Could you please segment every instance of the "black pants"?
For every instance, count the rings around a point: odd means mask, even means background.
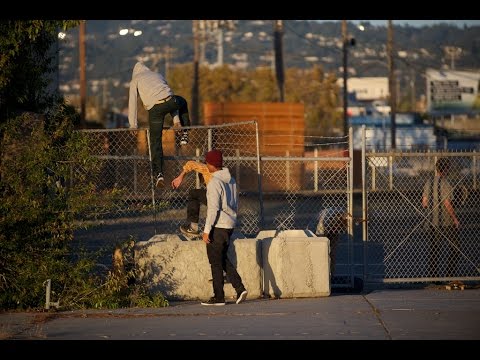
[[[178,95],[174,95],[174,96],[179,108],[178,111],[181,125],[184,126],[191,126],[190,121],[187,101],[183,97]],[[174,114],[171,114],[173,119]]]
[[[199,222],[200,204],[207,205],[206,192],[206,188],[201,188],[199,189],[192,189],[189,191],[187,207],[187,220],[190,222],[197,223]]]
[[[228,258],[227,255],[231,236],[234,229],[213,228],[210,234],[210,243],[206,245],[208,259],[211,266],[214,296],[217,301],[225,301],[224,288],[224,280],[223,271],[225,271],[227,276],[237,293],[238,294],[244,291],[245,289],[240,276],[233,265]]]
[[[179,106],[174,97],[172,95],[172,98],[164,103],[154,105],[148,112],[148,117],[150,133],[149,139],[150,141],[151,158],[152,162],[152,171],[154,177],[160,172],[163,172],[164,159],[163,156],[163,145],[162,140],[164,121],[166,115],[179,110]]]

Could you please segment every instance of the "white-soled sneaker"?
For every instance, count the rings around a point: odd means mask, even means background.
[[[184,130],[180,139],[180,145],[187,145],[189,141],[188,135],[188,131],[186,130]]]
[[[201,302],[201,305],[210,306],[223,306],[225,305],[225,301],[221,301],[216,299],[213,297],[208,300],[209,301]]]
[[[248,294],[248,293],[245,289],[244,291],[239,294],[238,294],[236,302],[236,304],[239,304],[245,300]]]
[[[164,185],[164,178],[163,173],[159,172],[161,173],[158,173],[156,180],[156,187],[163,187]]]

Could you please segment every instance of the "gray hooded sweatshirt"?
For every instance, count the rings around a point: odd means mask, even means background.
[[[224,168],[213,173],[213,175],[207,186],[207,214],[205,224],[204,233],[210,233],[213,227],[229,229],[233,229],[235,227],[237,219],[238,203],[238,197],[236,181],[231,175],[228,168]]]
[[[173,95],[173,91],[172,91],[164,77],[160,74],[150,70],[149,68],[140,62],[137,62],[133,69],[132,75],[132,79],[130,83],[129,97],[128,116],[130,128],[138,128],[137,113],[137,94],[139,94],[146,110],[150,110],[159,100],[166,98],[171,95]]]

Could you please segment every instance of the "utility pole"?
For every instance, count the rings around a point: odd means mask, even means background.
[[[193,73],[193,80],[191,98],[191,113],[192,111],[191,124],[194,125],[199,125],[199,20],[193,20],[192,24],[194,47]]]
[[[224,31],[223,26],[219,26],[217,30],[217,66],[223,66],[224,60],[224,51],[223,47],[224,37]]]
[[[207,28],[207,20],[194,20],[195,23],[196,21],[196,31],[195,29],[197,36],[197,44],[199,54],[198,57],[199,63],[204,64],[206,61],[206,50],[207,34],[206,36]]]
[[[275,66],[276,78],[279,91],[279,98],[280,102],[284,102],[284,75],[283,52],[282,42],[283,32],[283,20],[274,20],[274,40],[275,62]]]
[[[390,94],[389,99],[391,111],[391,146],[392,150],[396,150],[396,126],[395,122],[396,106],[396,98],[395,75],[393,55],[394,51],[393,46],[393,29],[392,20],[388,20],[387,45],[388,68],[389,74],[389,92]]]
[[[103,84],[102,101],[102,109],[107,109],[108,103],[108,80],[109,79],[105,78],[103,80]]]
[[[85,43],[86,25],[86,21],[82,20],[80,23],[79,34],[79,54],[80,76],[80,128],[85,128],[86,126],[86,73],[86,48]]]
[[[224,62],[224,46],[223,48],[224,40],[224,34],[225,30],[233,30],[234,28],[234,24],[232,20],[219,20],[218,19],[216,28],[217,34],[217,66],[223,66]]]
[[[396,95],[396,106],[398,107],[401,101],[401,99],[400,94],[401,96],[400,87],[401,79],[402,79],[400,70],[395,70],[395,77]]]
[[[342,40],[343,62],[343,133],[346,137],[348,133],[348,100],[347,77],[348,71],[347,66],[348,66],[347,59],[348,58],[347,51],[348,44],[347,21],[342,19]]]
[[[413,66],[410,71],[410,77],[411,95],[411,111],[415,112],[416,110],[416,103],[415,84],[415,72]]]
[[[174,51],[175,49],[169,46],[165,46],[164,49],[165,53],[163,57],[164,57],[165,63],[165,71],[164,69],[165,78],[169,79],[168,78],[168,75],[170,71],[171,64],[170,61],[172,58],[174,54]]]

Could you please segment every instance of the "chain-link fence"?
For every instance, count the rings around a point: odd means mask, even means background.
[[[349,158],[342,149],[332,149],[330,143],[305,144],[308,156],[290,156],[288,149],[284,156],[269,156],[259,152],[261,144],[268,154],[269,145],[261,142],[256,121],[218,125],[184,127],[188,130],[189,140],[187,145],[180,145],[179,140],[182,132],[172,128],[163,130],[164,172],[166,182],[163,188],[155,188],[150,165],[148,129],[84,130],[92,146],[92,153],[99,161],[97,175],[92,180],[96,185],[98,196],[105,197],[105,207],[97,207],[81,221],[93,225],[77,232],[76,239],[83,242],[92,248],[125,241],[130,236],[140,241],[149,240],[154,234],[175,233],[182,237],[178,227],[186,222],[188,195],[191,189],[205,187],[202,179],[195,172],[187,173],[180,188],[174,189],[169,184],[182,170],[183,165],[189,160],[203,161],[205,153],[212,148],[222,150],[224,157],[224,164],[236,179],[239,189],[239,209],[237,231],[248,237],[254,237],[262,230],[308,229],[319,235],[325,235],[333,239],[332,248],[338,248],[337,271],[348,274],[351,254],[342,255],[352,250],[348,247],[347,225],[349,208],[348,201]],[[203,227],[207,207],[201,206],[199,228]],[[303,143],[299,153],[305,153]],[[338,146],[339,140],[333,141]]]
[[[390,282],[447,280],[451,278],[462,279],[473,278],[480,279],[480,254],[478,228],[480,194],[477,187],[479,168],[475,155],[462,153],[385,153],[367,154],[367,177],[368,235],[367,250],[369,255],[366,273],[371,281],[388,279]],[[435,165],[439,159],[448,159],[450,169],[446,178],[450,186],[435,180]],[[451,202],[460,224],[458,228],[452,221],[448,220],[449,215],[445,204],[446,199]],[[425,208],[422,199],[426,190],[427,203]]]
[[[353,286],[357,278],[369,283],[409,283],[455,279],[480,280],[480,239],[477,222],[480,207],[478,154],[474,152],[391,151],[377,152],[363,150],[360,163],[355,167],[361,174],[359,184],[354,186],[354,154],[352,142],[341,138],[317,138],[313,141],[299,141],[297,150],[290,141],[283,154],[278,150],[281,140],[276,139],[274,151],[259,133],[257,122],[250,122],[188,127],[189,141],[187,145],[180,145],[181,132],[166,127],[163,133],[165,187],[156,189],[151,171],[147,129],[84,130],[90,139],[92,152],[98,159],[99,168],[94,179],[99,198],[105,197],[105,206],[98,206],[81,220],[93,226],[77,232],[75,238],[89,247],[99,247],[124,241],[131,237],[143,242],[156,234],[172,233],[182,236],[178,227],[186,222],[188,195],[191,189],[204,187],[202,179],[194,172],[187,174],[179,189],[172,189],[170,183],[182,170],[183,165],[189,160],[203,161],[205,152],[216,147],[224,153],[224,165],[230,169],[239,186],[240,204],[237,230],[247,237],[254,237],[262,230],[310,230],[320,236],[326,235],[331,241],[332,287]],[[450,194],[444,189],[437,193],[434,205],[432,193],[428,207],[424,208],[422,202],[425,186],[435,176],[435,165],[439,158],[448,158],[450,165],[448,176]],[[460,223],[459,228],[444,225],[437,216],[445,199],[450,199]],[[204,224],[206,207],[200,209],[200,230]]]
[[[190,188],[201,188],[205,186],[199,175],[194,172],[186,175],[180,188],[173,189],[170,183],[182,170],[183,165],[189,160],[203,162],[205,154],[210,148],[216,148],[222,151],[224,156],[224,166],[228,167],[239,185],[239,223],[238,230],[246,235],[257,234],[260,229],[259,190],[258,132],[256,122],[252,121],[234,124],[188,127],[188,144],[180,145],[182,130],[167,128],[163,130],[162,139],[164,164],[165,186],[161,188],[155,188],[151,168],[148,129],[83,130],[91,147],[92,155],[97,158],[98,168],[91,175],[99,200],[94,208],[80,220],[85,224],[84,230],[77,231],[75,238],[90,248],[97,248],[122,242],[132,237],[138,241],[146,241],[156,234],[167,233],[175,233],[180,235],[179,228],[181,224],[186,222],[186,209]],[[201,207],[199,226],[203,225],[206,209]],[[81,172],[83,168],[79,167],[73,170]]]
[[[458,280],[480,280],[480,240],[478,220],[480,216],[479,167],[477,152],[416,151],[401,150],[385,152],[364,152],[365,176],[364,191],[366,195],[363,207],[368,226],[364,226],[365,254],[364,278],[367,282],[398,283],[407,283]]]

